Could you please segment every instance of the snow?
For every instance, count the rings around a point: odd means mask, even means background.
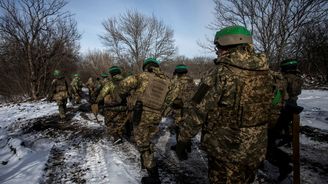
[[[118,184],[125,183],[138,184],[143,176],[147,175],[146,171],[140,167],[140,154],[134,145],[128,142],[116,145],[111,142],[107,135],[103,116],[98,115],[99,122],[98,124],[93,114],[75,106],[69,106],[70,122],[58,123],[58,110],[56,104],[43,101],[16,104],[8,103],[0,105],[0,183],[16,184],[25,183],[102,183]],[[328,91],[318,90],[303,90],[298,102],[305,109],[301,114],[301,122],[302,128],[306,128],[300,136],[301,150],[301,175],[302,183],[328,183],[328,177],[324,169],[328,167],[328,160],[327,156],[328,144],[325,137],[328,133]],[[170,118],[163,118],[159,127],[161,131],[154,140],[156,153],[160,166],[160,178],[163,183],[177,183],[182,180],[187,183],[207,183],[207,158],[203,151],[199,149],[200,134],[196,136],[193,141],[192,151],[189,155],[189,160],[179,162],[170,147],[175,144],[175,134],[170,128],[173,122]],[[266,164],[267,169],[271,171],[270,177],[277,178],[277,168]],[[290,177],[282,183],[291,183]]]
[[[328,93],[327,91],[319,90],[303,90],[300,96],[299,97],[298,104],[304,108],[303,112],[300,114],[301,120],[301,125],[304,126],[308,126],[326,130],[328,130]]]
[[[0,128],[3,128],[17,121],[32,119],[44,116],[53,114],[58,112],[57,108],[56,103],[50,103],[43,101],[39,101],[37,102],[28,102],[17,104],[1,104],[0,107],[1,108],[0,115],[1,124],[0,122]]]

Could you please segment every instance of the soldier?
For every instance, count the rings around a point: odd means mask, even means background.
[[[99,93],[101,89],[101,86],[100,79],[98,76],[95,81],[94,81],[92,77],[90,77],[87,82],[86,85],[88,87],[89,93],[89,102],[92,104],[94,104]]]
[[[161,119],[161,111],[169,85],[169,79],[161,71],[159,67],[159,63],[156,58],[147,58],[143,64],[143,73],[128,77],[120,83],[121,89],[120,96],[125,96],[133,91],[128,105],[133,106],[134,110],[132,120],[134,128],[134,133],[136,144],[141,155],[141,161],[142,167],[147,169],[149,176],[142,178],[142,183],[160,183],[158,172],[158,170],[154,156],[154,147],[152,140],[155,135],[158,131],[158,126]]]
[[[216,33],[214,41],[216,47],[218,58],[214,61],[216,65],[208,74],[204,76],[198,89],[191,101],[187,111],[186,119],[180,127],[180,131],[176,148],[176,152],[179,159],[187,159],[186,146],[191,137],[195,136],[200,128],[202,128],[201,142],[203,147],[208,155],[208,175],[210,183],[228,183],[241,184],[253,182],[258,167],[265,158],[267,143],[267,124],[273,95],[271,86],[269,85],[272,81],[269,75],[268,64],[265,56],[261,54],[256,54],[253,50],[251,33],[245,28],[241,26],[231,26],[222,29]]]
[[[183,107],[187,100],[191,99],[192,96],[196,87],[194,82],[192,78],[187,74],[188,72],[188,68],[185,64],[180,64],[175,67],[174,75],[175,75],[174,79],[171,82],[167,96],[165,101],[166,105],[164,116],[168,116],[172,115],[175,121],[175,126],[174,126],[176,134],[176,138],[178,138],[179,130],[179,126],[184,122],[183,117],[184,109]],[[171,149],[175,150],[175,146],[172,146]],[[189,146],[191,146],[191,142],[188,142]]]
[[[274,97],[272,101],[273,106],[271,110],[270,121],[268,128],[268,142],[266,158],[270,163],[278,167],[280,173],[278,181],[282,181],[292,170],[291,166],[289,164],[291,160],[290,159],[289,155],[280,149],[276,142],[281,136],[281,127],[277,126],[277,123],[280,116],[286,100],[288,99],[287,89],[287,82],[284,78],[281,72],[270,71],[270,75],[272,76]]]
[[[123,78],[121,74],[122,72],[119,66],[113,66],[108,69],[108,71],[113,79],[107,81],[102,88],[96,100],[96,103],[101,103],[99,102],[104,101],[104,106],[105,112],[104,110],[105,123],[108,128],[108,131],[111,136],[113,136],[113,142],[116,143],[122,142],[122,138],[125,125],[125,124],[127,120],[127,109],[126,102],[122,101],[121,103],[117,103],[116,99],[118,99],[118,97],[116,97],[114,91],[118,91],[119,83]]]
[[[279,75],[280,86],[284,86],[284,97],[281,103],[280,112],[279,117],[275,126],[270,127],[268,131],[268,149],[267,158],[270,163],[278,167],[280,175],[279,174],[278,180],[279,182],[284,180],[292,170],[292,168],[289,164],[291,160],[288,154],[278,148],[280,146],[286,143],[290,144],[291,140],[290,129],[291,122],[293,118],[293,108],[297,108],[297,103],[298,95],[301,94],[302,80],[300,73],[297,69],[298,61],[292,59],[288,59],[281,62],[281,70],[282,74]],[[276,141],[281,138],[283,139],[277,146]]]
[[[80,79],[79,74],[74,74],[71,83],[72,94],[74,98],[74,103],[76,104],[80,104],[82,91],[82,85],[83,85]]]
[[[69,96],[68,90],[68,86],[64,76],[62,74],[59,70],[55,70],[53,73],[53,75],[55,79],[52,81],[51,86],[49,97],[50,102],[51,101],[54,100],[58,103],[57,104],[59,111],[59,115],[62,120],[64,120],[66,117],[66,107],[67,99]]]
[[[297,101],[298,97],[301,93],[302,85],[303,83],[300,71],[297,69],[298,65],[298,61],[294,59],[287,59],[283,61],[282,60],[280,67],[281,67],[281,71],[283,76],[286,81],[287,85],[286,90],[287,88],[288,98],[285,102],[285,106],[283,109],[277,124],[277,128],[281,130],[283,130],[283,143],[290,143],[291,138],[290,137],[289,127],[291,124],[293,113],[290,109],[292,107],[296,107],[297,105]]]
[[[100,81],[101,87],[102,87],[110,80],[108,78],[109,76],[107,72],[103,72],[102,74],[101,72],[101,77],[102,77]]]

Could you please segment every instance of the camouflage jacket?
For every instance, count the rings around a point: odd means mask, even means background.
[[[270,121],[269,128],[271,128],[275,126],[280,115],[281,111],[284,106],[285,102],[288,98],[287,87],[287,82],[281,72],[278,72],[270,70],[269,74],[272,79],[273,83],[272,86],[272,90],[274,94],[272,102],[273,104],[271,105],[273,105],[270,117]]]
[[[82,83],[79,77],[74,77],[72,81],[71,82],[72,93],[77,94],[79,94],[81,92],[82,88]]]
[[[119,100],[118,99],[118,97],[116,97],[116,93],[114,93],[118,90],[116,88],[120,87],[119,86],[120,81],[124,80],[123,79],[122,75],[118,74],[117,73],[111,80],[107,80],[106,78],[106,83],[104,83],[102,87],[96,100],[96,103],[98,103],[103,100],[104,100],[106,106],[107,103],[107,105],[111,102]],[[103,83],[105,81],[103,81],[99,83]]]
[[[289,97],[288,100],[290,100],[296,103],[297,99],[298,99],[298,95],[302,94],[301,93],[303,82],[301,75],[302,74],[298,71],[290,71],[282,74],[287,82],[287,92]]]
[[[49,97],[52,98],[53,98],[59,94],[61,93],[62,94],[67,98],[69,94],[68,93],[68,89],[69,91],[68,85],[64,77],[60,78],[57,78],[52,81],[51,86]]]
[[[250,47],[247,49],[242,49],[236,48],[218,58],[218,63],[202,80],[188,108],[185,122],[181,128],[178,140],[184,142],[196,135],[198,131],[202,128],[202,144],[208,154],[214,157],[227,162],[249,163],[264,159],[267,139],[266,131],[269,111],[273,94],[272,93],[272,88],[267,84],[272,82],[268,72],[268,64],[265,56],[260,54],[255,54]],[[248,80],[252,80],[262,88],[248,89],[247,82],[253,82]]]
[[[168,112],[172,110],[172,104],[175,103],[181,103],[182,107],[180,108],[183,108],[183,104],[191,99],[191,98],[194,93],[195,88],[196,90],[196,86],[193,79],[189,76],[185,74],[181,76],[179,76],[171,80],[171,85],[170,85],[168,93],[165,100],[165,104],[164,116],[168,116],[167,115],[165,111],[169,111]],[[171,110],[165,110],[167,109],[171,109]]]
[[[123,80],[120,84],[120,92],[119,92],[121,96],[129,96],[128,101],[128,106],[131,110],[134,106],[136,101],[139,100],[144,102],[143,97],[145,97],[144,94],[147,88],[149,88],[149,85],[151,78],[160,80],[165,81],[169,81],[169,79],[159,68],[155,68],[154,67],[153,72],[143,72],[136,75],[130,76]],[[147,110],[151,111],[154,109],[146,107],[144,103],[144,110]],[[165,93],[165,97],[167,95],[166,94],[167,90]],[[158,109],[154,111],[158,112]],[[163,98],[163,102],[164,104],[164,100]]]

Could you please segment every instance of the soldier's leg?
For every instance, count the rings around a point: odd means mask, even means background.
[[[146,122],[142,120],[139,124],[135,131],[135,140],[140,153],[142,167],[147,169],[148,170],[156,166],[156,163],[154,158],[153,147],[152,149],[153,146],[150,141],[150,131],[149,127]]]
[[[158,129],[157,125],[159,124],[160,116],[158,114],[145,111],[143,111],[141,119],[141,121],[136,129],[135,134],[135,139],[136,143],[141,155],[141,158],[142,166],[147,169],[148,172],[150,177],[158,179],[158,173],[156,163],[156,161],[154,157],[154,151],[153,146],[152,139],[155,135],[157,133]]]
[[[115,122],[115,126],[113,128],[114,133],[117,137],[122,138],[124,133],[125,127],[128,120],[127,113],[128,112],[120,112],[117,114],[117,118]]]
[[[112,130],[111,130],[113,118],[113,112],[108,110],[105,110],[103,114],[104,114],[104,119],[106,127],[107,133],[110,137],[112,134]]]
[[[58,108],[59,112],[59,115],[61,119],[65,119],[66,117],[66,100],[58,100],[57,103]]]
[[[257,165],[246,165],[246,166],[242,164],[225,162],[210,156],[209,155],[208,162],[208,174],[209,180],[211,184],[246,184],[251,183],[254,181],[256,172],[257,170]]]

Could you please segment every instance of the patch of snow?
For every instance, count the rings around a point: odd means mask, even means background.
[[[3,128],[17,121],[32,119],[44,116],[48,116],[53,114],[58,113],[58,108],[56,104],[57,103],[51,103],[44,101],[39,101],[37,102],[28,102],[16,104],[3,104],[1,108],[0,115],[1,122],[0,124],[0,128]]]
[[[304,111],[300,114],[301,120],[301,125],[304,126],[306,125],[309,126],[321,129],[328,130],[328,91],[320,90],[302,90],[302,94],[299,96],[298,105],[304,107]]]

